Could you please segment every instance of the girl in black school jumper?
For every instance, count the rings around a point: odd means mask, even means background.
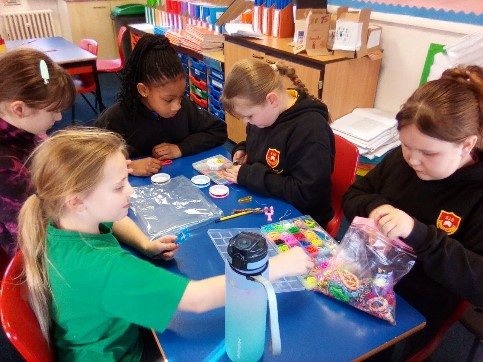
[[[329,124],[329,113],[326,105],[307,94],[307,89],[296,75],[294,69],[280,62],[272,65],[256,59],[245,59],[236,63],[226,78],[221,100],[226,110],[247,124],[247,140],[236,145],[233,151],[233,160],[240,164],[224,171],[224,176],[229,180],[244,186],[255,192],[284,200],[295,206],[300,212],[310,215],[324,228],[333,216],[331,204],[331,175],[333,170],[335,153],[334,136]],[[287,76],[297,89],[285,89],[282,76]]]
[[[125,65],[122,78],[122,83],[118,101],[99,116],[96,126],[117,132],[123,136],[129,146],[129,158],[145,157],[131,162],[134,176],[149,176],[158,172],[161,167],[161,160],[173,159],[198,153],[223,144],[227,138],[226,124],[207,113],[198,109],[184,94],[186,83],[186,76],[180,59],[166,37],[159,35],[145,35],[139,40]]]
[[[393,360],[405,359],[426,344],[435,334],[462,297],[475,305],[483,305],[483,148],[482,141],[483,119],[483,69],[475,66],[445,70],[440,79],[423,84],[406,102],[396,116],[402,146],[386,156],[382,162],[365,177],[358,180],[344,195],[343,205],[346,216],[350,221],[355,215],[373,218],[389,238],[401,238],[414,249],[418,259],[415,266],[395,287],[395,291],[423,314],[427,320],[426,327],[407,340],[404,346],[399,346],[397,355],[393,355]]]

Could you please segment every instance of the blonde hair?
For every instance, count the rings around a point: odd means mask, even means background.
[[[74,194],[88,194],[101,180],[105,164],[108,157],[119,151],[127,155],[125,141],[116,133],[91,127],[66,129],[56,132],[34,150],[31,157],[30,174],[35,193],[27,199],[20,211],[19,218],[18,245],[23,254],[25,266],[24,270],[29,292],[29,298],[31,306],[38,319],[44,336],[49,341],[51,292],[47,275],[46,232],[48,223],[57,224],[67,196]]]
[[[71,77],[63,68],[55,63],[44,53],[35,49],[23,48],[11,50],[0,56],[0,102],[22,101],[28,106],[35,109],[45,109],[48,111],[63,111],[67,110],[75,103],[76,93],[75,86]],[[40,62],[42,59],[46,62],[49,74],[49,79],[46,85],[40,71]]]
[[[277,90],[284,90],[283,80],[282,76],[288,77],[292,82],[296,89],[307,94],[315,100],[320,102],[320,100],[311,95],[303,82],[298,77],[293,67],[287,65],[281,61],[271,64],[258,59],[250,58],[237,61],[230,71],[226,79],[221,98],[224,107],[226,111],[232,114],[233,110],[233,98],[240,97],[248,100],[254,105],[258,105],[263,103],[270,92]]]

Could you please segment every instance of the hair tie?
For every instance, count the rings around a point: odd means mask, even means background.
[[[34,194],[40,201],[44,201],[44,199],[40,197],[37,193],[34,193]]]
[[[278,71],[278,68],[276,64],[274,63],[269,65],[271,66],[271,67],[275,72]]]

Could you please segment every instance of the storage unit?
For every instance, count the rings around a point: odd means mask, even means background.
[[[119,55],[117,44],[117,33],[111,17],[111,13],[114,8],[119,6],[133,3],[145,5],[146,0],[111,0],[109,1],[98,0],[94,1],[63,1],[59,2],[59,9],[61,17],[65,23],[64,28],[66,33],[65,37],[77,45],[84,38],[91,38],[97,41],[99,46],[98,58],[102,59],[108,59],[117,58]]]
[[[144,23],[145,21],[145,6],[141,4],[131,4],[120,5],[113,8],[111,12],[111,18],[114,23],[115,34],[118,34],[121,27],[126,25],[126,28],[129,24]],[[132,51],[130,38],[129,29],[125,34],[122,41],[122,47],[125,58],[127,59],[130,55]]]
[[[262,39],[227,37],[224,47],[225,59],[225,73],[228,74],[234,63],[240,59],[253,57],[272,63],[281,60],[294,68],[300,80],[304,83],[311,94],[323,100],[328,106],[331,117],[335,119],[351,112],[356,107],[373,107],[380,70],[381,60],[371,60],[367,57],[352,59],[332,57],[309,57],[305,55],[293,55],[289,39],[266,37]],[[225,114],[229,139],[235,142],[246,140],[246,126],[242,121],[228,114]],[[286,86],[292,86],[290,80],[286,77]]]
[[[190,88],[190,94],[196,103],[221,119],[225,119],[228,131],[228,138],[234,142],[239,142],[246,139],[246,126],[242,121],[224,112],[219,101],[224,85],[225,74],[228,74],[234,63],[243,58],[255,57],[271,63],[281,60],[294,68],[299,78],[306,86],[310,93],[324,101],[328,106],[332,119],[336,119],[351,112],[356,108],[373,108],[381,64],[381,59],[372,60],[367,57],[352,59],[330,56],[324,56],[310,57],[305,54],[293,54],[290,44],[292,39],[267,37],[259,39],[226,36],[224,47],[224,55],[220,52],[211,52],[204,54],[197,53],[189,49],[177,46],[173,46],[177,51],[199,62],[203,63],[207,67],[199,69],[190,67],[189,72],[190,87],[194,85],[201,91],[207,91],[208,97],[204,98],[204,93],[197,94]],[[154,32],[145,26],[131,26],[131,38],[133,45],[137,38],[146,32]],[[287,87],[293,86],[287,77],[286,82]]]

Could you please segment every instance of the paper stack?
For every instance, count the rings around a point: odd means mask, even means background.
[[[184,47],[192,49],[199,52],[212,51],[221,50],[223,47],[224,35],[215,32],[209,29],[198,27],[193,25],[187,24],[185,27],[185,35],[180,44]]]
[[[181,46],[182,41],[185,36],[185,31],[183,30],[168,30],[167,32],[166,30],[165,36],[167,37],[171,44],[178,46]]]
[[[356,108],[353,112],[338,119],[331,125],[334,132],[350,141],[359,148],[360,160],[358,174],[362,174],[366,173],[378,163],[386,153],[396,147],[400,144],[397,128],[397,123],[394,114],[373,108]]]

